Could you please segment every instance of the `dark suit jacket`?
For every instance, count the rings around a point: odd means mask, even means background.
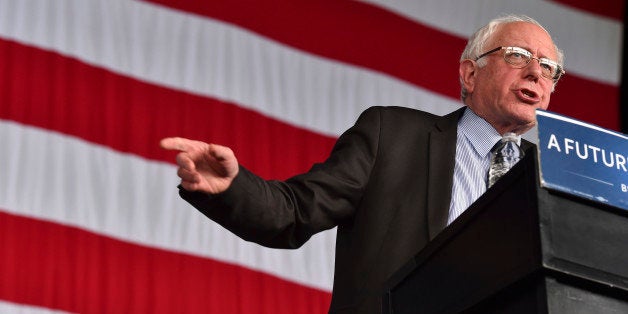
[[[310,171],[285,181],[264,181],[242,167],[231,187],[224,193],[212,196],[181,190],[181,195],[204,214],[244,239],[269,247],[298,248],[315,233],[337,226],[336,255],[333,295],[330,312],[345,313],[376,313],[380,311],[383,285],[392,274],[418,252],[446,226],[451,195],[457,128],[457,123],[463,112],[463,108],[443,117],[407,108],[391,107],[374,107],[365,111],[354,125],[339,138],[329,158],[323,163],[314,165]]]

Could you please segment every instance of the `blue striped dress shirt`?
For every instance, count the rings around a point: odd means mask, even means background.
[[[448,218],[448,225],[452,222],[478,198],[485,192],[487,184],[487,177],[490,161],[490,152],[493,146],[501,139],[501,135],[486,121],[475,114],[472,110],[467,107],[458,124],[455,163],[451,201]]]

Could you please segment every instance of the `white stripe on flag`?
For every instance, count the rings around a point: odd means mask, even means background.
[[[380,73],[319,57],[288,47],[232,25],[137,1],[119,0],[60,0],[44,5],[35,0],[12,1],[0,0],[0,36],[59,53],[136,78],[157,84],[233,102],[295,125],[335,137],[351,126],[361,111],[372,105],[396,105],[420,109],[441,115],[452,111],[460,106],[460,102]]]
[[[12,303],[0,300],[0,313],[25,314],[60,314],[67,313],[69,312],[55,310],[41,307],[32,306],[21,304]]]

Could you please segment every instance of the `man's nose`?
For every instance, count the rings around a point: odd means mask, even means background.
[[[537,58],[532,58],[525,68],[524,66],[524,71],[526,71],[526,78],[530,79],[534,81],[538,81],[542,75],[542,70],[543,70],[540,64],[540,60]]]

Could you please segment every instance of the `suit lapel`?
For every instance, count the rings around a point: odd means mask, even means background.
[[[429,142],[429,165],[427,202],[428,228],[430,240],[432,239],[446,227],[451,197],[455,159],[457,132],[457,124],[459,119],[464,111],[464,107],[443,117],[437,121],[433,129],[430,133]]]
[[[523,151],[527,153],[527,150],[531,149],[536,147],[536,145],[524,139],[522,139],[521,143],[521,147]],[[534,150],[533,152],[535,152]]]

